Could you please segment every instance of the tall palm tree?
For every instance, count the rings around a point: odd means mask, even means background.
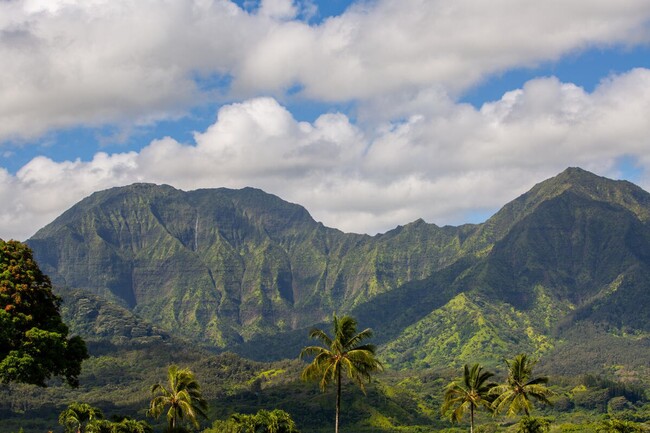
[[[470,432],[474,432],[474,416],[475,410],[481,406],[491,409],[491,401],[489,397],[489,392],[497,384],[487,381],[495,374],[483,370],[483,367],[478,364],[474,364],[471,368],[466,364],[464,368],[463,376],[452,382],[447,386],[444,396],[444,402],[441,410],[444,415],[448,413],[452,422],[460,422],[466,410],[469,409],[470,415]],[[454,409],[449,413],[452,408]]]
[[[60,414],[58,420],[60,425],[64,426],[66,432],[69,433],[75,432],[80,433],[84,432],[88,424],[96,420],[103,419],[103,415],[100,409],[94,407],[86,403],[73,402]]]
[[[198,417],[206,418],[207,404],[206,400],[202,396],[200,387],[193,374],[189,369],[181,369],[175,365],[171,365],[168,370],[168,386],[166,387],[159,383],[152,386],[151,392],[154,397],[151,401],[147,414],[157,419],[165,409],[168,408],[166,417],[169,423],[169,430],[174,431],[178,425],[178,421],[187,418],[195,427],[199,427]]]
[[[317,381],[323,392],[333,382],[336,386],[336,402],[335,433],[339,433],[339,424],[342,378],[343,374],[358,384],[365,394],[364,380],[370,381],[372,373],[383,370],[382,365],[375,356],[375,346],[371,344],[360,344],[365,340],[372,337],[372,330],[366,329],[357,334],[357,321],[349,316],[338,317],[334,313],[332,322],[333,337],[328,336],[323,330],[315,328],[311,330],[309,336],[320,341],[324,346],[313,346],[305,347],[299,357],[314,356],[313,360],[303,371],[301,376],[303,380],[310,380]]]
[[[524,354],[520,354],[510,361],[506,361],[509,371],[506,383],[492,388],[491,393],[496,396],[492,406],[496,413],[500,413],[507,407],[507,416],[515,416],[523,411],[528,417],[533,407],[531,397],[546,404],[551,404],[548,398],[553,395],[552,391],[545,386],[548,381],[548,377],[539,377],[533,378],[532,370],[536,362],[531,360]]]

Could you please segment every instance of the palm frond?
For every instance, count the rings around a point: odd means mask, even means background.
[[[309,336],[310,338],[320,340],[325,346],[330,347],[332,346],[332,340],[323,330],[316,328],[314,328],[310,331]]]
[[[368,328],[361,332],[348,338],[344,345],[346,349],[350,350],[351,349],[355,348],[363,341],[372,338],[373,334],[371,329]]]

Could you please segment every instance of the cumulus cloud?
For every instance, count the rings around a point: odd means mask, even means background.
[[[398,122],[386,123],[381,130],[365,129],[352,123],[348,117],[339,113],[324,114],[313,122],[300,122],[273,97],[255,98],[221,107],[214,123],[204,131],[196,133],[192,143],[181,143],[169,137],[153,141],[139,152],[113,154],[97,153],[92,160],[56,162],[37,156],[14,175],[0,169],[0,237],[24,239],[80,199],[98,189],[140,181],[167,183],[183,189],[220,186],[236,187],[255,186],[305,206],[318,221],[347,231],[377,233],[421,217],[430,222],[459,224],[476,215],[495,210],[542,180],[554,175],[570,165],[583,167],[603,175],[616,176],[622,155],[634,161],[646,176],[650,171],[650,69],[637,69],[606,79],[591,94],[578,86],[549,77],[533,80],[478,109],[452,101],[437,91],[422,91],[410,117]]]
[[[545,2],[446,0],[381,0],[355,3],[341,15],[313,25],[303,18],[314,10],[312,1],[263,0],[254,11],[245,11],[229,0],[158,1],[150,0],[18,0],[0,3],[0,140],[38,137],[48,130],[85,125],[93,126],[116,123],[145,124],[185,114],[189,108],[216,98],[246,99],[270,94],[281,98],[288,89],[300,89],[301,96],[323,101],[359,101],[404,92],[417,92],[438,86],[453,96],[488,76],[513,67],[536,65],[588,47],[647,42],[650,5],[646,0],[615,2],[608,0],[549,0]],[[232,87],[207,90],[198,85],[196,77],[229,76]]]

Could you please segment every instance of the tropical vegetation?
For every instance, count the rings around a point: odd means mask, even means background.
[[[249,414],[233,413],[227,421],[218,420],[214,422],[212,427],[202,431],[205,433],[299,433],[295,423],[290,414],[282,410],[276,409],[270,411],[266,410],[261,410],[254,414]]]
[[[545,418],[527,416],[523,416],[520,420],[518,424],[518,428],[517,433],[544,433],[549,432],[550,428],[551,421]]]
[[[59,416],[59,422],[65,429],[66,433],[83,433],[87,431],[88,425],[103,419],[103,414],[101,410],[85,403],[72,402]]]
[[[205,432],[245,432],[244,428],[273,428],[273,423],[264,422],[274,418],[294,421],[281,428],[322,433],[334,431],[334,425],[329,418],[334,405],[329,396],[298,382],[305,363],[296,361],[277,363],[253,363],[230,354],[190,358],[178,353],[207,386],[200,388],[211,404],[207,415],[213,423]],[[475,416],[474,432],[548,431],[553,432],[593,432],[606,428],[634,428],[641,432],[650,418],[650,405],[644,389],[622,381],[586,375],[578,378],[554,377],[552,386],[557,395],[550,398],[554,406],[539,406],[540,413],[530,417],[522,416],[515,425],[509,418],[501,416],[492,417],[491,411],[481,405]],[[343,388],[345,415],[347,430],[359,433],[397,432],[410,433],[462,431],[452,429],[446,417],[442,419],[440,407],[444,404],[448,381],[446,371],[415,372],[388,370],[365,385],[366,396],[351,383]],[[138,394],[137,388],[124,388],[119,382],[132,376],[141,380],[152,382],[158,372],[151,362],[164,357],[154,346],[148,346],[135,353],[121,352],[99,364],[93,358],[88,366],[91,370],[81,376],[82,384],[103,376],[110,387],[104,387],[100,395],[63,388],[59,384],[45,389],[13,384],[12,401],[16,404],[25,404],[42,394],[44,405],[53,400],[54,393],[79,396],[92,400],[92,407],[102,407],[105,412],[128,413],[132,420],[113,416],[92,422],[87,432],[147,432],[147,425],[141,420],[137,430],[133,424],[143,416],[144,399],[148,394],[147,388],[134,400],[125,399],[129,393]],[[16,431],[21,424],[27,433],[52,430],[52,424],[31,424],[25,418],[19,425],[6,418],[6,403],[0,403],[4,425],[9,431]],[[496,369],[497,373],[486,382],[507,383],[507,372]],[[466,431],[470,431],[469,409],[465,409],[465,416],[457,423]],[[164,422],[153,425],[153,432],[169,431],[169,422],[163,417]],[[186,423],[175,431],[191,431],[197,428],[191,423]],[[464,385],[464,367],[461,376],[453,381]],[[31,412],[29,416],[46,416],[46,412]],[[470,378],[474,364],[468,364],[468,374]],[[65,431],[76,432],[72,423]],[[5,401],[0,388],[0,402]]]
[[[631,421],[612,418],[610,419],[604,420],[598,428],[598,433],[644,433],[650,432],[650,426],[644,425]]]
[[[101,410],[86,403],[73,402],[63,411],[59,415],[59,424],[63,425],[65,433],[152,433],[152,428],[147,422],[126,417],[116,417],[112,420],[105,419]]]

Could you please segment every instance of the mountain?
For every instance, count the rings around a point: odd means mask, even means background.
[[[589,329],[595,343],[606,335],[617,335],[625,341],[611,350],[625,350],[632,338],[642,354],[650,355],[650,289],[650,194],[629,182],[608,180],[578,168],[570,168],[510,202],[483,224],[441,227],[418,220],[377,236],[344,233],[315,222],[304,208],[256,189],[208,189],[186,192],[162,185],[139,184],[98,192],[78,203],[28,240],[42,269],[50,275],[54,284],[78,295],[69,297],[71,306],[85,297],[86,310],[107,301],[120,324],[113,332],[124,338],[132,328],[150,338],[183,337],[211,347],[233,350],[254,358],[296,357],[310,326],[325,323],[333,311],[355,314],[362,325],[374,328],[381,353],[387,364],[397,368],[460,364],[478,359],[492,365],[519,351],[552,358],[580,339],[579,329]],[[95,315],[84,313],[75,319],[79,330],[98,336]]]
[[[614,181],[599,177],[580,169],[572,168],[540,184],[507,205],[480,227],[473,237],[494,240],[488,252],[449,281],[449,300],[406,328],[401,334],[382,349],[386,359],[395,365],[418,367],[460,363],[478,359],[490,364],[520,350],[544,357],[559,352],[567,353],[566,347],[583,347],[582,353],[573,352],[574,363],[570,366],[556,356],[557,365],[572,371],[580,364],[598,369],[616,363],[591,364],[594,352],[602,352],[600,358],[620,359],[632,341],[646,361],[650,355],[650,312],[645,306],[650,305],[650,227],[649,222],[650,194],[628,182]],[[608,356],[606,352],[617,352],[617,356]],[[581,340],[590,334],[591,342]],[[617,334],[617,340],[605,336]]]
[[[380,236],[346,234],[315,222],[304,208],[252,188],[237,190],[220,189],[185,192],[167,186],[138,184],[96,193],[83,200],[33,236],[28,242],[43,270],[50,275],[55,285],[86,290],[120,304],[164,329],[220,347],[244,342],[256,336],[272,334],[310,325],[329,316],[333,310],[346,310],[380,293],[392,290],[405,282],[420,279],[458,259],[463,239],[470,228],[439,227],[418,221]]]
[[[626,326],[650,332],[650,314],[635,308],[641,300],[650,300],[650,291],[642,289],[644,279],[650,274],[650,194],[628,182],[608,180],[579,169],[569,169],[557,177],[536,186],[530,192],[515,200],[487,222],[486,226],[509,226],[507,232],[496,242],[485,259],[466,280],[469,286],[477,288],[522,309],[533,308],[539,295],[533,289],[542,290],[559,302],[567,302],[587,315],[594,314],[604,321],[619,328]],[[595,311],[609,308],[611,303],[625,302],[629,302],[624,308],[627,313],[636,312],[635,317],[606,318]],[[500,221],[508,220],[512,221],[504,224]]]

